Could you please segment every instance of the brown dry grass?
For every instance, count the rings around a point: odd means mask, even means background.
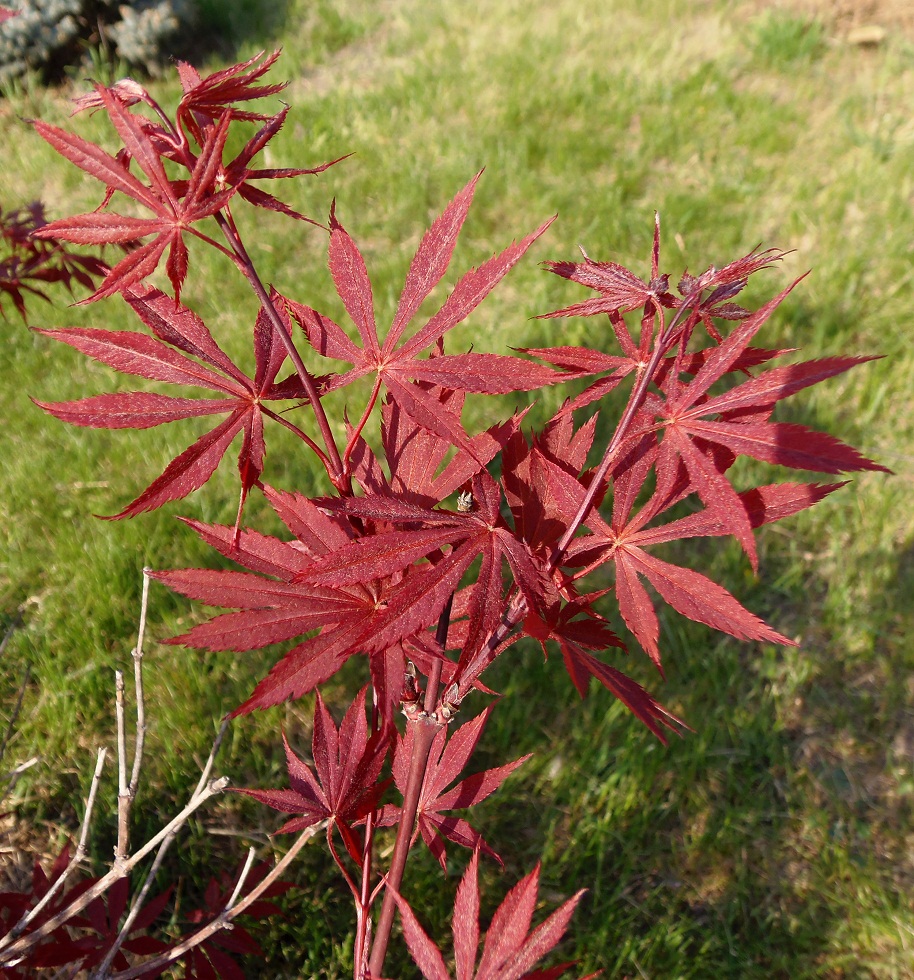
[[[777,0],[773,3],[769,0],[763,0],[758,6],[763,9],[779,8],[791,10],[820,19],[832,35],[841,40],[853,37],[853,32],[862,28],[881,28],[887,31],[901,31],[914,41],[914,4],[909,0]]]

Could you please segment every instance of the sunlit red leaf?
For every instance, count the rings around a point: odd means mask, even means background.
[[[419,802],[415,834],[420,835],[446,871],[445,839],[471,849],[480,849],[502,864],[501,859],[465,819],[444,815],[446,811],[469,808],[491,795],[530,755],[522,757],[510,763],[466,777],[451,788],[447,789],[462,773],[478,743],[491,711],[491,706],[481,714],[459,727],[448,738],[445,728],[436,734],[431,750]],[[405,738],[398,738],[394,756],[393,775],[399,791],[405,794],[414,730],[409,726]],[[400,807],[386,804],[378,819],[378,826],[396,825],[400,818]]]
[[[329,820],[328,835],[334,826],[339,828],[354,860],[360,862],[361,854],[353,849],[352,824],[374,809],[386,784],[377,781],[387,753],[389,730],[370,735],[365,716],[365,688],[350,705],[339,729],[335,726],[321,697],[317,695],[312,743],[313,769],[299,758],[284,739],[290,790],[261,790],[236,788],[232,791],[250,796],[275,809],[300,815],[283,824],[276,833],[299,832],[324,820]]]
[[[486,934],[479,966],[475,966],[479,941],[478,853],[474,853],[457,893],[452,920],[456,972],[454,980],[517,980],[530,975],[529,970],[555,947],[566,930],[569,920],[585,891],[580,891],[531,931],[530,927],[539,887],[539,866],[512,889],[496,911]],[[440,952],[422,928],[411,908],[400,894],[395,895],[409,952],[424,975],[432,980],[451,980]]]

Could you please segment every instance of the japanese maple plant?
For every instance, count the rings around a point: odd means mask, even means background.
[[[80,99],[79,107],[105,110],[120,141],[115,154],[41,120],[33,123],[41,138],[108,189],[98,210],[52,222],[37,233],[80,244],[134,243],[85,303],[120,294],[142,329],[70,328],[38,331],[124,374],[181,386],[181,395],[135,390],[39,405],[60,420],[97,428],[144,428],[210,416],[214,424],[116,516],[127,518],[185,497],[206,483],[237,438],[240,493],[234,527],[185,521],[197,535],[240,568],[153,571],[152,576],[192,600],[229,609],[168,642],[219,651],[243,651],[294,641],[232,717],[316,693],[311,760],[303,760],[284,739],[290,788],[238,789],[291,817],[276,832],[324,838],[355,903],[354,977],[380,979],[396,914],[411,956],[427,978],[476,978],[555,977],[567,968],[534,965],[558,943],[582,892],[531,929],[539,868],[513,888],[493,918],[479,953],[477,863],[494,852],[477,829],[456,813],[488,797],[523,760],[461,778],[494,705],[485,671],[523,636],[560,651],[571,681],[583,698],[594,677],[660,740],[684,724],[611,662],[624,645],[611,624],[618,619],[661,670],[660,626],[651,593],[691,620],[744,640],[794,645],[704,574],[656,556],[657,546],[689,538],[733,536],[756,570],[755,529],[806,509],[844,484],[795,482],[739,487],[732,477],[739,456],[824,475],[882,468],[836,438],[772,417],[777,402],[869,359],[844,356],[779,364],[786,351],[752,345],[795,282],[754,312],[734,302],[750,276],[779,262],[782,252],[757,249],[722,266],[672,279],[662,268],[658,220],[649,261],[641,274],[589,257],[543,263],[547,271],[593,291],[590,296],[542,317],[596,317],[610,351],[579,346],[520,348],[509,354],[445,350],[447,332],[465,320],[551,225],[552,218],[459,277],[431,317],[418,314],[445,275],[481,175],[473,176],[436,218],[416,249],[391,324],[378,324],[367,264],[334,205],[325,225],[296,212],[257,183],[319,173],[331,163],[304,169],[259,168],[255,160],[282,128],[288,108],[269,116],[246,106],[283,88],[262,82],[275,53],[201,78],[189,64],[178,65],[183,93],[173,118],[136,82],[125,80]],[[311,224],[306,234],[327,239],[330,275],[350,322],[342,325],[295,297],[263,285],[233,214],[248,205]],[[179,301],[189,265],[188,235],[223,253],[256,296],[251,367],[237,366],[197,314]],[[453,953],[443,955],[420,925],[403,878],[410,850],[421,838],[443,865],[450,843],[473,851],[454,906]],[[467,431],[462,416],[467,397],[532,391],[585,378],[540,431],[529,432],[522,411],[481,431]],[[326,478],[317,498],[265,482],[266,429],[288,429]],[[353,657],[365,657],[365,681],[337,729],[318,689]],[[250,492],[262,493],[288,530],[282,538],[246,527],[243,508]],[[622,386],[611,404],[624,404],[605,445],[595,442],[605,396]],[[226,142],[234,127],[256,123],[238,155],[226,160]],[[350,387],[343,421],[327,418],[328,394]],[[396,827],[392,856],[382,863],[378,843],[387,827]],[[171,295],[146,281],[163,264]],[[205,390],[207,397],[188,397],[188,385]]]

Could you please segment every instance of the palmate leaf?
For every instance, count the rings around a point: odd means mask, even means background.
[[[402,638],[407,624],[415,628],[432,623],[470,565],[480,555],[483,562],[469,602],[469,630],[460,663],[473,654],[500,616],[500,604],[492,599],[502,593],[501,565],[506,561],[518,586],[533,605],[538,605],[549,584],[529,548],[508,527],[499,513],[500,488],[484,469],[473,477],[472,486],[477,509],[469,514],[424,508],[393,496],[368,495],[339,502],[339,508],[346,513],[369,519],[416,527],[374,535],[370,540],[353,542],[321,563],[308,576],[309,582],[342,584],[353,581],[355,577],[389,575],[401,570],[421,556],[449,546],[450,551],[438,559],[417,583],[435,585],[422,593],[400,587],[377,624],[377,634],[366,639],[371,650]]]
[[[414,838],[419,834],[446,872],[447,867],[445,839],[471,849],[478,848],[502,864],[501,859],[465,819],[444,815],[444,811],[471,807],[491,795],[511,773],[531,756],[524,756],[510,763],[469,776],[447,790],[448,786],[462,773],[479,740],[492,709],[491,705],[484,712],[458,728],[447,739],[447,729],[442,728],[436,735],[432,745],[419,802]],[[405,794],[415,729],[409,726],[405,737],[397,737],[393,766],[393,777],[400,792]],[[382,807],[376,826],[394,826],[400,822],[401,807],[389,804]]]
[[[631,343],[622,314],[643,307],[646,322],[662,307],[676,307],[676,299],[668,292],[669,276],[660,274],[660,230],[659,215],[655,214],[651,259],[651,282],[646,282],[618,263],[594,261],[581,247],[584,263],[560,262],[544,262],[544,267],[555,274],[601,292],[599,297],[556,311],[541,315],[542,318],[564,317],[577,315],[590,316],[603,313],[608,313],[624,353],[632,357],[633,349],[640,346],[642,355],[647,352],[648,333],[642,330],[642,344],[636,345]]]
[[[757,331],[797,283],[793,284],[754,314],[748,317],[708,356],[689,384],[669,386],[665,403],[653,407],[664,430],[664,449],[672,448],[685,465],[692,488],[712,514],[735,536],[757,569],[757,557],[750,520],[734,489],[715,461],[716,450],[722,448],[728,453],[746,455],[766,462],[829,473],[869,470],[887,470],[833,437],[793,424],[764,421],[777,402],[871,358],[832,358],[770,369],[716,397],[707,397],[711,386],[734,367]]]
[[[438,399],[414,380],[459,391],[494,394],[537,389],[570,376],[533,362],[505,355],[474,353],[421,357],[425,351],[436,346],[447,331],[464,320],[510,270],[551,223],[552,218],[529,235],[463,276],[458,282],[440,310],[412,336],[403,341],[404,330],[447,269],[478,180],[478,173],[436,220],[423,239],[413,259],[392,325],[383,342],[379,339],[371,285],[361,253],[332,210],[330,217],[329,265],[336,289],[359,334],[361,346],[356,345],[336,323],[309,307],[289,301],[289,308],[317,353],[353,364],[350,370],[330,380],[329,389],[342,387],[365,375],[374,374],[404,411],[424,427],[456,446],[470,450],[470,440],[453,414],[441,411]]]
[[[595,433],[596,416],[575,431],[569,415],[560,413],[530,446],[522,433],[515,433],[506,446],[502,458],[503,481],[507,500],[512,512],[516,532],[538,556],[547,561],[552,558],[552,551],[568,527],[567,509],[553,499],[553,487],[548,478],[547,462],[564,470],[575,480],[582,470]]]
[[[452,921],[455,967],[454,980],[532,980],[536,977],[559,976],[565,970],[543,972],[530,970],[558,944],[578,903],[584,894],[583,889],[564,903],[542,923],[531,931],[532,917],[537,901],[540,869],[539,865],[510,891],[495,913],[485,937],[481,958],[476,966],[480,933],[479,926],[478,850],[474,854],[457,891]],[[407,902],[401,895],[395,894],[407,946],[413,959],[427,980],[451,980],[443,956],[424,930]]]
[[[38,233],[38,237],[53,237],[82,244],[129,242],[152,235],[152,240],[131,252],[110,271],[101,285],[85,302],[101,299],[138,283],[155,269],[163,253],[168,249],[167,270],[177,300],[187,272],[187,249],[183,237],[193,224],[216,213],[225,206],[237,190],[235,185],[217,191],[215,185],[232,114],[227,111],[208,135],[194,164],[181,197],[165,172],[160,152],[142,124],[115,94],[98,85],[96,92],[119,134],[129,157],[137,162],[150,181],[146,186],[132,175],[125,163],[91,143],[56,127],[37,121],[33,124],[41,136],[55,149],[86,172],[111,188],[127,195],[154,213],[153,218],[130,218],[114,213],[92,212],[52,222]]]
[[[202,78],[192,65],[179,60],[177,67],[183,91],[177,114],[182,130],[192,135],[198,145],[204,144],[206,123],[212,123],[223,115],[227,108],[232,107],[236,118],[251,121],[262,121],[270,117],[252,111],[234,108],[238,103],[250,101],[277,94],[287,87],[287,83],[256,84],[274,65],[281,52],[277,49],[268,55],[262,51],[248,60],[220,70]]]
[[[131,392],[97,396],[70,402],[36,404],[69,424],[99,428],[146,428],[187,418],[217,415],[229,416],[172,461],[154,482],[113,518],[131,517],[188,495],[208,481],[236,436],[243,435],[238,461],[241,485],[238,520],[250,488],[260,480],[266,451],[263,433],[263,417],[273,414],[263,403],[281,399],[306,397],[300,386],[276,385],[276,377],[286,357],[286,351],[262,309],[253,330],[255,371],[254,378],[247,377],[221,350],[201,319],[157,289],[131,286],[124,295],[126,300],[155,337],[135,332],[80,328],[36,331],[64,343],[121,372],[161,382],[202,387],[221,396],[214,399],[179,398],[153,393]],[[284,307],[274,292],[273,301],[279,314],[286,317]]]
[[[269,501],[298,540],[292,543],[245,529],[236,534],[231,527],[187,522],[204,540],[231,559],[256,573],[200,569],[153,572],[154,576],[178,592],[208,604],[233,608],[239,611],[218,616],[167,642],[216,650],[250,650],[304,635],[318,628],[322,631],[298,644],[280,660],[233,715],[265,708],[308,692],[334,674],[354,654],[369,654],[373,678],[386,678],[385,693],[379,705],[385,719],[391,719],[401,692],[407,644],[409,658],[429,669],[432,659],[442,659],[442,653],[423,631],[433,623],[475,555],[468,546],[454,566],[409,569],[407,574],[334,586],[308,583],[309,574],[347,547],[352,533],[345,518],[326,513],[305,497],[264,488]],[[444,680],[449,679],[454,665],[445,663]]]
[[[665,601],[687,617],[743,639],[767,640],[791,645],[795,644],[772,629],[738,603],[726,590],[699,573],[675,566],[647,554],[639,545],[640,526],[680,499],[683,494],[669,491],[676,480],[660,476],[655,494],[645,507],[645,517],[640,513],[625,526],[609,526],[595,510],[586,521],[591,534],[577,539],[569,548],[565,564],[590,570],[611,561],[616,565],[616,595],[623,618],[640,644],[659,668],[661,663],[658,645],[659,625],[652,603],[638,577],[643,575],[652,583]],[[543,460],[553,499],[570,521],[584,497],[585,488],[572,476],[547,460]],[[642,454],[636,461],[646,460],[649,467],[652,462],[653,454]]]
[[[161,115],[162,110],[143,87],[128,79],[107,87],[96,85],[93,94],[77,99],[77,110],[99,106],[106,111],[123,145],[114,156],[87,140],[40,121],[32,122],[36,130],[52,147],[86,173],[104,183],[107,189],[102,207],[107,207],[114,192],[122,193],[153,213],[153,217],[133,217],[99,210],[55,221],[35,234],[41,237],[91,244],[119,242],[128,245],[152,238],[131,250],[106,276],[100,287],[84,302],[97,300],[136,285],[155,270],[167,252],[166,271],[178,299],[186,276],[188,259],[186,233],[212,241],[196,229],[195,224],[226,209],[235,193],[254,205],[318,224],[249,182],[318,174],[340,160],[336,160],[310,168],[251,168],[251,162],[281,129],[288,110],[271,115],[236,108],[238,103],[279,93],[285,84],[254,85],[278,58],[278,51],[265,58],[263,54],[203,78],[189,65],[180,62],[178,68],[184,92],[173,124],[166,120],[163,125],[130,111],[130,107],[143,102]],[[265,123],[232,161],[225,163],[222,157],[231,124],[237,120],[259,120]],[[186,179],[169,179],[162,161],[169,160],[187,171]],[[129,170],[134,161],[149,182],[145,184]]]
[[[334,827],[338,829],[353,860],[359,863],[362,857],[361,846],[351,827],[374,808],[388,783],[377,781],[389,748],[390,728],[370,734],[365,716],[365,691],[364,687],[347,710],[341,726],[337,729],[320,695],[316,699],[312,745],[313,769],[299,758],[284,739],[288,774],[291,788],[287,790],[232,789],[278,810],[299,815],[287,821],[275,833],[295,833],[328,819],[328,836]]]
[[[217,977],[221,980],[244,980],[245,972],[229,953],[263,958],[265,954],[258,942],[240,922],[241,918],[260,919],[273,915],[281,915],[281,909],[276,904],[264,900],[284,894],[295,886],[289,883],[276,881],[263,892],[263,897],[247,906],[241,916],[233,917],[232,929],[219,929],[205,941],[189,949],[181,959],[185,967],[185,978],[208,978]],[[233,875],[221,872],[219,879],[211,878],[204,893],[204,904],[186,917],[196,929],[217,918],[227,909],[240,869]],[[271,871],[271,863],[264,861],[252,868],[245,879],[246,888],[250,891]]]
[[[93,290],[95,278],[104,276],[107,268],[102,259],[72,251],[59,240],[39,240],[31,236],[47,224],[44,207],[39,201],[34,201],[26,206],[5,211],[0,205],[0,315],[6,318],[3,302],[4,298],[9,298],[24,321],[26,321],[26,298],[33,296],[50,301],[43,287],[59,283],[72,292],[74,282]]]
[[[707,437],[715,431],[713,423],[702,421],[702,416],[713,415],[723,419],[721,443],[726,445],[725,433],[731,431],[735,423],[727,421],[750,409],[765,409],[799,391],[874,358],[868,357],[850,358],[834,357],[771,369],[715,397],[706,397],[712,385],[736,365],[756,333],[799,281],[799,279],[747,319],[709,354],[691,382],[669,393],[665,403],[658,410],[665,428],[689,434],[693,431],[707,441],[718,441]],[[778,464],[833,473],[867,469],[886,470],[830,437],[820,437],[830,444],[831,452],[819,454],[819,466],[797,465],[789,450],[780,454],[776,451],[778,424],[750,426],[744,433],[746,440],[736,451]],[[746,451],[752,440],[753,429],[758,432],[759,449],[755,453]],[[819,434],[802,429],[812,443]],[[785,431],[799,433],[800,426]],[[785,435],[784,442],[791,443],[790,435]],[[817,454],[815,450],[809,454],[812,460]]]

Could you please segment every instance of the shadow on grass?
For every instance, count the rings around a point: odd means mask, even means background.
[[[585,886],[591,891],[575,918],[564,954],[579,957],[582,969],[604,968],[608,977],[636,976],[719,977],[836,977],[859,968],[878,976],[904,975],[903,926],[912,918],[905,899],[914,885],[914,868],[904,837],[914,809],[914,722],[910,638],[914,630],[914,546],[894,556],[877,547],[852,552],[857,575],[880,583],[877,608],[857,610],[861,632],[872,631],[872,643],[845,649],[827,575],[794,575],[797,556],[773,549],[763,558],[763,582],[738,584],[737,558],[711,574],[785,634],[804,633],[801,649],[738,644],[660,609],[668,682],[662,683],[636,656],[612,659],[696,729],[664,748],[596,684],[585,702],[577,701],[557,656],[544,665],[536,648],[506,658],[487,681],[505,694],[482,745],[511,747],[475,762],[493,766],[531,750],[537,754],[478,824],[509,866],[505,888],[542,856],[545,888],[557,899]],[[707,568],[719,544],[703,541],[710,553],[682,563]]]
[[[209,55],[216,54],[229,61],[235,60],[240,47],[251,45],[268,49],[276,47],[285,31],[292,7],[291,0],[232,0],[231,4],[223,0],[197,0],[198,26],[188,52],[191,61],[200,60]]]

